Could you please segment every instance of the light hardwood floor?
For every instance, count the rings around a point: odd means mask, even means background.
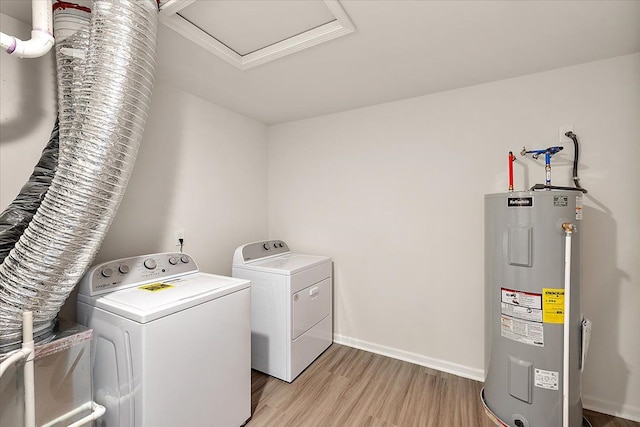
[[[486,417],[479,396],[482,383],[420,366],[337,344],[333,345],[291,384],[252,370],[252,417],[246,427],[390,427],[394,426],[411,427],[494,427],[493,423]],[[640,427],[640,423],[625,420],[589,411],[584,411],[594,427]]]

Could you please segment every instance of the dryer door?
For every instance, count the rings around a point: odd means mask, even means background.
[[[331,313],[331,278],[327,278],[298,292],[293,295],[293,312],[292,339],[296,339]]]

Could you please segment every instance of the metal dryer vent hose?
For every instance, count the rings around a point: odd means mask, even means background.
[[[122,199],[133,168],[149,109],[155,68],[158,3],[154,0],[97,0],[92,3],[90,29],[86,26],[88,16],[82,17],[82,10],[66,2],[55,12],[54,29],[58,43],[56,50],[57,55],[60,134],[58,166],[50,186],[31,222],[0,266],[0,350],[4,344],[21,339],[22,311],[32,311],[34,315],[34,331],[51,328],[58,312],[98,251]]]

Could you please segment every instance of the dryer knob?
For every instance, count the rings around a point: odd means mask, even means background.
[[[190,262],[190,258],[188,256],[184,255],[180,257],[180,259],[182,263],[188,263]]]
[[[152,270],[156,268],[157,266],[156,262],[154,259],[150,258],[144,261],[144,266],[148,269]]]
[[[125,264],[121,264],[118,269],[120,273],[125,274],[129,272],[130,271],[130,267],[127,265]]]
[[[263,247],[265,250],[269,250],[270,249],[270,245],[268,243],[264,243],[263,246]]]
[[[106,278],[111,277],[113,273],[113,270],[110,268],[104,268],[101,272],[102,276]]]
[[[169,263],[172,265],[176,265],[178,262],[177,258],[175,257],[170,257],[169,259]]]

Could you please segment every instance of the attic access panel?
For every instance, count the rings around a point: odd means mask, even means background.
[[[166,0],[160,2],[160,19],[165,25],[241,70],[245,70],[333,39],[355,31],[353,24],[337,0],[294,1],[282,0],[247,0],[243,1],[223,0]]]

